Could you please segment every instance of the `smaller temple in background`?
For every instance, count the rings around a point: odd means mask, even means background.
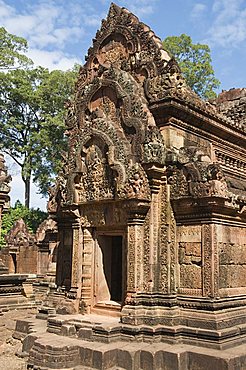
[[[49,280],[55,281],[56,265],[56,237],[57,233],[56,226],[56,222],[49,218],[42,222],[38,228],[36,233],[34,234],[29,230],[23,219],[20,219],[16,221],[11,229],[5,237],[6,244],[2,249],[0,253],[2,260],[9,270],[9,273],[30,274],[42,275],[43,277],[49,274]]]
[[[11,265],[9,262],[5,257],[6,257],[1,249],[0,258],[0,311],[4,310],[35,307],[37,306],[33,292],[33,279],[28,278],[27,274],[16,274],[16,259],[11,259]],[[8,173],[3,154],[0,153],[0,236],[1,232],[2,217],[5,212],[7,212],[10,206],[10,198],[9,193],[11,189],[10,186],[11,177]],[[10,254],[8,258],[13,258]]]

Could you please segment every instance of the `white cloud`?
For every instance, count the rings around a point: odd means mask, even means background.
[[[11,206],[14,206],[17,200],[19,200],[23,205],[24,203],[24,184],[19,173],[16,175],[12,176],[12,180],[10,184],[11,188],[10,195],[11,202]],[[46,211],[47,207],[47,198],[42,197],[38,192],[38,188],[32,182],[31,186],[30,199],[30,207],[35,208],[39,208],[42,210]]]
[[[57,69],[66,70],[72,68],[75,63],[81,64],[81,61],[77,58],[70,55],[65,54],[61,51],[57,50],[52,51],[36,49],[30,49],[28,52],[28,56],[32,59],[35,65],[40,65],[47,68],[51,70]]]
[[[196,3],[193,8],[191,13],[191,17],[196,20],[202,16],[207,8],[207,6],[205,4],[201,3]]]
[[[0,18],[5,17],[9,17],[14,12],[14,8],[13,8],[10,6],[6,4],[2,1],[0,0]]]
[[[11,202],[11,206],[14,206],[17,200],[19,200],[23,205],[24,203],[24,184],[21,178],[20,169],[20,167],[7,155],[5,155],[6,163],[6,164],[8,168],[8,173],[12,176],[12,180],[10,184],[11,188],[10,195]],[[41,196],[38,192],[38,188],[32,182],[31,187],[31,193],[30,206],[34,208],[39,208],[42,210],[46,211],[47,203],[47,198],[41,197]]]
[[[211,26],[208,31],[208,42],[212,45],[219,45],[219,46],[232,48],[241,44],[246,41],[246,5],[245,1],[239,0],[215,0],[213,4],[212,11],[215,18]]]
[[[1,8],[0,13],[0,23],[10,32],[25,37],[28,41],[30,47],[46,48],[52,46],[55,48],[63,48],[67,42],[79,37],[81,38],[84,32],[83,28],[78,26],[78,21],[76,25],[74,25],[71,20],[76,17],[72,6],[65,8],[51,1],[50,2],[40,1],[25,8],[20,12],[6,4],[3,0],[0,0],[0,4]],[[89,20],[93,17],[89,16]]]
[[[123,0],[125,1],[120,1],[118,5],[123,6],[130,10],[132,12],[139,17],[145,16],[153,13],[154,11],[155,5],[157,1],[158,0]]]
[[[36,18],[30,15],[15,15],[13,16],[6,18],[8,19],[3,20],[3,24],[6,28],[9,31],[14,34],[21,35],[25,37],[26,37],[31,34],[36,25]]]
[[[23,37],[27,39],[29,47],[28,56],[33,60],[35,65],[41,65],[50,69],[67,69],[72,67],[74,63],[80,63],[82,61],[72,55],[71,48],[68,54],[67,49],[68,45],[76,44],[77,39],[81,43],[86,31],[83,27],[93,25],[100,22],[95,13],[91,12],[90,7],[83,5],[79,6],[79,1],[73,0],[74,7],[64,0],[58,2],[41,0],[36,2],[27,2],[26,6],[20,11],[10,6],[5,1],[0,0],[0,22],[9,32]],[[90,12],[87,18],[87,13],[90,9]]]

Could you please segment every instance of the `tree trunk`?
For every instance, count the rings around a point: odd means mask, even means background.
[[[30,178],[29,176],[24,179],[23,179],[25,186],[25,208],[26,206],[29,210],[30,204],[30,190],[31,180],[31,176]]]

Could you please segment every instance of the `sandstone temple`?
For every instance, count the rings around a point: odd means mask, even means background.
[[[48,298],[42,312],[47,314],[47,331],[40,334],[33,329],[35,323],[18,322],[16,333],[23,337],[23,351],[29,352],[28,369],[127,369],[203,370],[246,369],[246,354],[244,344],[246,336],[246,89],[236,89],[224,92],[213,102],[202,101],[187,85],[175,60],[163,49],[161,40],[150,29],[126,9],[112,4],[107,19],[103,21],[88,52],[85,65],[80,69],[74,102],[69,103],[66,121],[69,148],[62,172],[50,192],[49,213],[57,224],[56,289]],[[72,313],[61,316],[49,312],[62,299]]]

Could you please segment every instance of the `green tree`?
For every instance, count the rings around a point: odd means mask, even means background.
[[[220,81],[215,78],[213,68],[211,62],[212,62],[209,45],[197,43],[193,45],[191,37],[185,34],[181,34],[180,36],[168,36],[163,42],[163,47],[176,59],[187,82],[191,89],[198,94],[201,98],[206,99],[215,98],[217,94],[213,91],[220,86]]]
[[[7,32],[5,28],[0,27],[0,70],[5,70],[14,69],[27,66],[32,64],[32,62],[25,54],[27,51],[27,42],[24,38],[16,36]]]
[[[32,175],[34,181],[40,188],[40,193],[45,193],[52,179],[52,175],[57,173],[60,167],[61,159],[61,153],[66,147],[66,141],[64,138],[64,104],[71,96],[73,92],[74,84],[77,73],[77,68],[65,72],[58,70],[49,72],[47,68],[38,67],[31,69],[18,69],[9,71],[8,73],[0,72],[0,149],[11,157],[21,168],[21,175],[25,185],[25,206],[29,208],[30,198],[30,187]]]
[[[14,207],[11,207],[8,212],[3,215],[2,220],[2,224],[0,242],[0,249],[5,245],[5,236],[10,230],[18,219],[22,218],[26,224],[30,232],[35,233],[37,229],[41,222],[47,218],[47,213],[40,210],[39,208],[37,209],[33,208],[29,209],[20,203],[22,202],[17,201]]]

